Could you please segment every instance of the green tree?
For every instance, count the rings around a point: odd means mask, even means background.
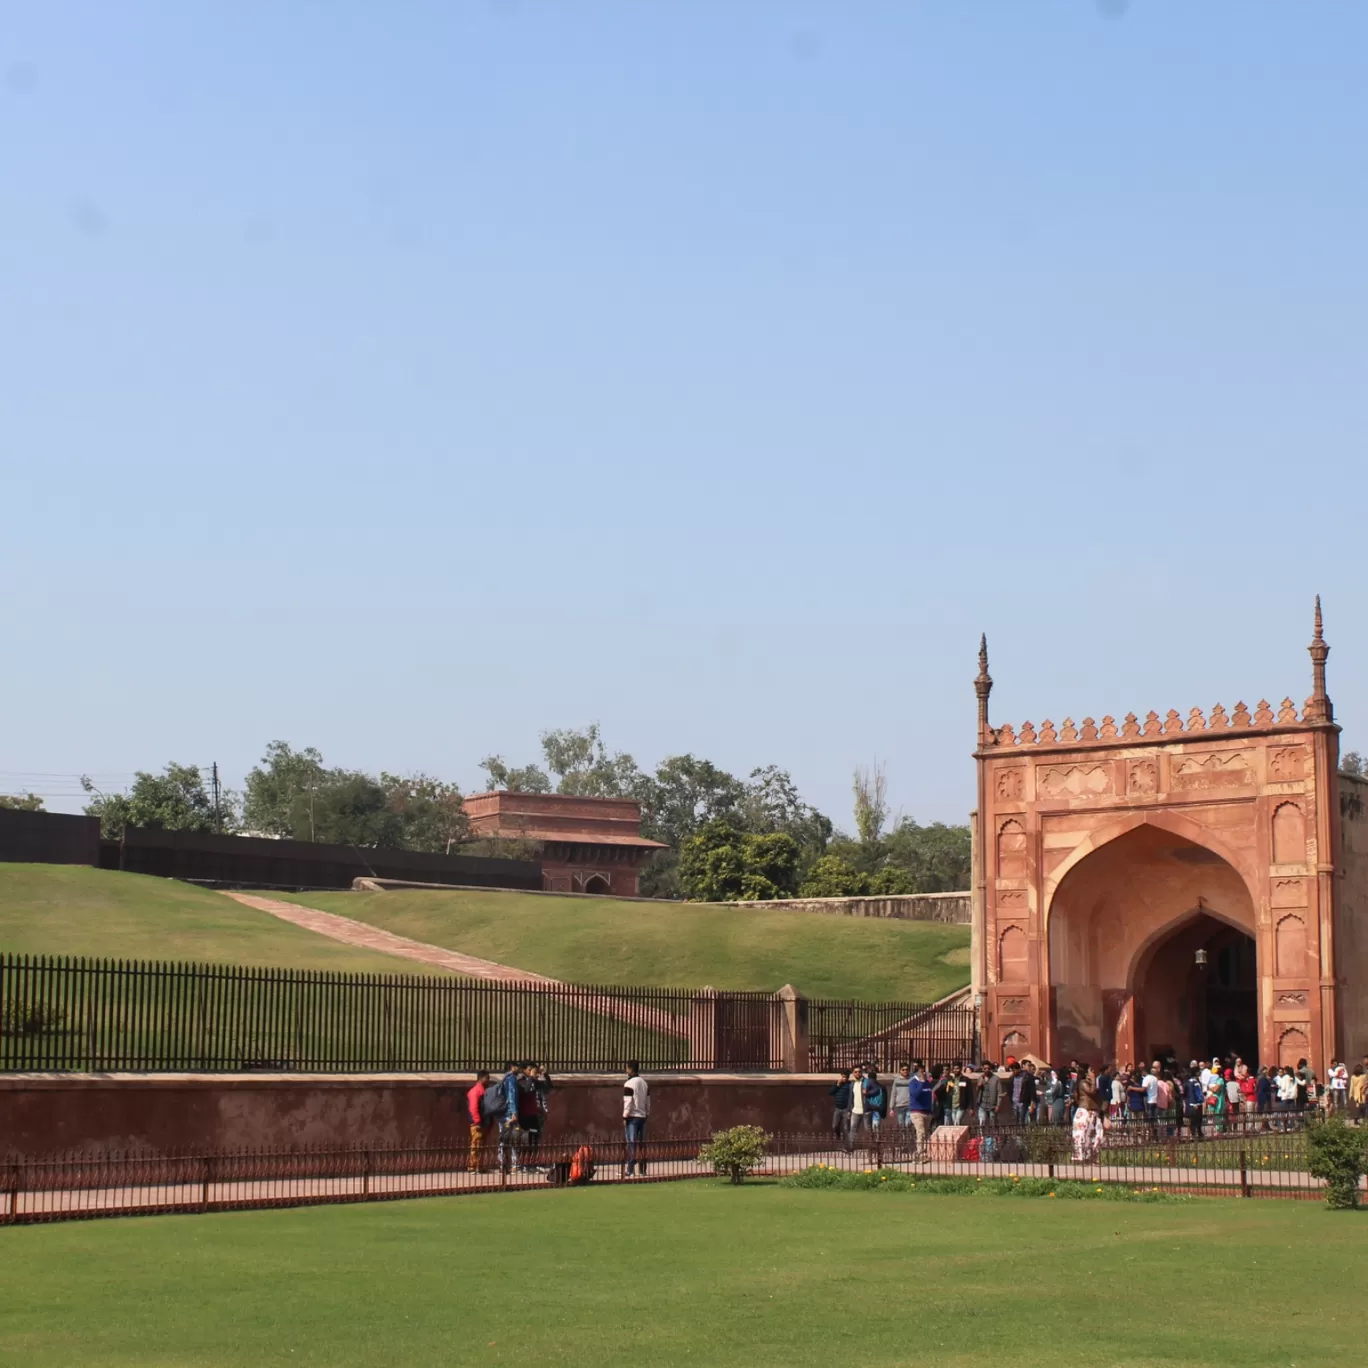
[[[81,777],[82,788],[93,797],[85,809],[86,814],[100,817],[102,835],[110,839],[119,839],[127,828],[209,832],[234,830],[237,824],[236,798],[231,792],[222,793],[218,812],[198,767],[171,762],[160,775],[139,771],[128,794],[102,794],[86,776]]]
[[[628,797],[634,795],[642,777],[632,756],[624,752],[609,753],[601,740],[599,723],[593,723],[582,729],[553,730],[542,733],[541,741],[546,767],[558,778],[557,793],[591,797]]]
[[[791,896],[796,885],[799,856],[798,844],[786,832],[756,833],[741,831],[731,820],[716,818],[703,823],[695,833],[683,842],[679,856],[678,873],[681,890],[689,897],[701,901],[767,900]]]
[[[40,812],[45,810],[44,799],[32,793],[24,795],[0,795],[0,809]]]
[[[640,888],[646,897],[680,898],[682,894],[678,870],[679,852],[683,844],[702,824],[720,816],[735,818],[746,793],[745,785],[735,777],[706,760],[687,754],[663,759],[653,775],[642,775],[635,791],[642,804],[642,835],[665,843],[667,848],[654,853],[640,871]]]
[[[254,833],[277,837],[301,839],[297,818],[304,796],[315,797],[328,781],[321,753],[311,746],[295,752],[287,742],[277,740],[268,744],[262,761],[250,771],[246,779],[242,817],[245,828]],[[310,833],[314,824],[308,820],[310,803],[302,803],[305,819],[302,839],[315,839]]]
[[[872,852],[879,850],[888,813],[886,769],[877,762],[870,768],[859,767],[855,771],[853,780],[854,816],[858,840]]]
[[[380,778],[390,810],[398,816],[401,825],[403,848],[438,853],[450,853],[453,847],[465,841],[469,835],[469,823],[462,805],[462,795],[459,787],[424,774],[401,777],[382,772]]]
[[[547,793],[552,789],[549,777],[541,768],[534,764],[516,768],[509,767],[500,755],[489,755],[479,765],[488,774],[488,788],[492,791]]]
[[[848,860],[837,854],[826,854],[814,862],[799,888],[799,896],[807,898],[827,898],[861,896],[869,894],[871,881],[869,874],[858,868]]]
[[[1313,1176],[1325,1180],[1327,1205],[1333,1208],[1356,1208],[1359,1204],[1359,1183],[1368,1165],[1368,1134],[1358,1127],[1348,1125],[1342,1117],[1333,1115],[1308,1126],[1306,1133],[1308,1157],[1307,1171]]]
[[[967,890],[971,884],[971,837],[968,825],[952,825],[936,822],[923,826],[910,818],[904,818],[889,834],[885,842],[885,865],[903,870],[912,883],[911,892],[942,892]]]

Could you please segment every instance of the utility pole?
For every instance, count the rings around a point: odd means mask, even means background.
[[[219,770],[217,762],[213,762],[211,768],[211,777],[213,801],[215,833],[221,834],[222,828],[220,794],[220,785]]]

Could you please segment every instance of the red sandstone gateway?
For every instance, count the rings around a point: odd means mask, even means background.
[[[1338,772],[1338,728],[1325,687],[1326,646],[1317,598],[1313,644],[1313,691],[1299,714],[1292,701],[1178,714],[1095,721],[989,726],[986,642],[981,647],[978,680],[978,776],[973,934],[973,986],[984,1002],[983,1049],[994,1056],[1133,1061],[1171,1055],[1183,1061],[1232,1053],[1267,1064],[1293,1064],[1304,1056],[1322,1073],[1331,1060],[1368,1051],[1368,783]]]
[[[663,843],[640,836],[640,804],[634,800],[501,791],[469,796],[463,803],[473,833],[478,836],[523,839],[543,843],[543,884],[546,891],[637,896],[639,868],[654,850],[666,848]]]

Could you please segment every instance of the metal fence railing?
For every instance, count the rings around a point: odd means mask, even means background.
[[[778,1070],[830,1069],[846,1062],[915,1058],[946,1062],[973,1057],[974,1011],[916,1003],[870,1004],[782,999],[779,995],[649,987],[570,985],[545,980],[494,982],[433,975],[371,974],[0,954],[0,1071],[235,1071],[250,1069],[304,1072],[448,1071],[500,1068],[508,1059],[533,1058],[563,1073],[616,1070],[632,1058],[648,1070],[723,1069]]]
[[[466,1140],[425,1148],[324,1147],[291,1151],[239,1150],[175,1153],[127,1152],[0,1160],[0,1225],[110,1216],[381,1200],[555,1187],[574,1182],[666,1181],[713,1176],[713,1168],[699,1156],[708,1136],[637,1141],[559,1137],[532,1148],[524,1138],[501,1147],[493,1135],[472,1150]],[[1018,1134],[1011,1127],[992,1132],[995,1147],[982,1144],[991,1132],[960,1134],[954,1145],[942,1144],[936,1131],[919,1153],[912,1132],[889,1125],[854,1142],[826,1133],[772,1135],[755,1176],[774,1178],[803,1173],[880,1175],[902,1172],[935,1178],[1045,1180],[1202,1195],[1323,1197],[1325,1187],[1307,1173],[1305,1136],[1297,1131],[1266,1131],[1206,1139],[1109,1134],[1095,1159],[1079,1163],[1067,1148],[1053,1145],[1062,1132],[1041,1138],[1020,1134],[1022,1158],[1004,1158],[1004,1141]]]

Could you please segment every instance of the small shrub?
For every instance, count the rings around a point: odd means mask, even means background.
[[[1340,1116],[1331,1116],[1308,1127],[1306,1134],[1308,1157],[1308,1170],[1312,1176],[1325,1180],[1327,1185],[1327,1206],[1338,1209],[1351,1209],[1359,1206],[1359,1180],[1365,1173],[1368,1136],[1363,1130],[1351,1127]]]
[[[40,1000],[28,1003],[6,1002],[0,1012],[0,1035],[12,1037],[29,1037],[62,1034],[66,1031],[65,1016],[60,1009]]]
[[[770,1138],[761,1127],[742,1125],[714,1133],[713,1137],[700,1151],[699,1159],[712,1164],[718,1175],[726,1175],[733,1184],[738,1184],[763,1161]]]

